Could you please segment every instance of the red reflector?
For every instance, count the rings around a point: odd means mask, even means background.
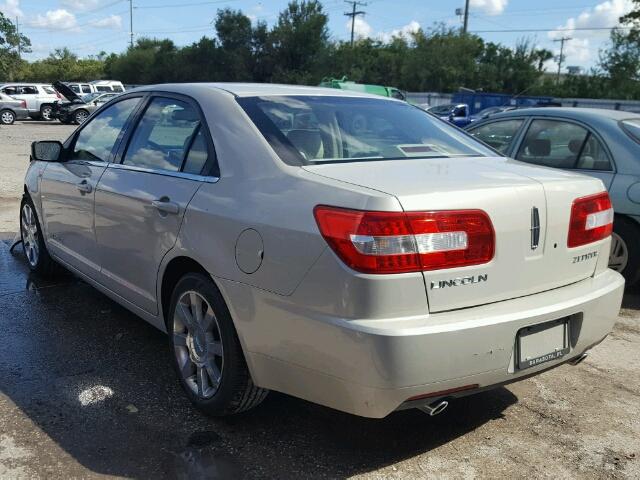
[[[321,233],[329,245],[344,263],[355,270],[366,273],[401,273],[448,268],[486,263],[494,257],[495,237],[492,224],[487,214],[480,210],[435,211],[427,212],[371,212],[324,206],[317,206],[313,211]]]
[[[27,108],[27,105],[25,100],[21,100],[21,107],[23,108]]]
[[[597,194],[579,198],[575,200],[572,205],[567,245],[569,248],[573,248],[601,240],[609,236],[612,232],[614,215],[612,205],[607,191]]]
[[[479,384],[472,384],[464,386],[435,392],[434,392],[413,396],[405,401],[413,401],[427,398],[442,397],[455,393],[464,391],[473,390],[479,388]]]

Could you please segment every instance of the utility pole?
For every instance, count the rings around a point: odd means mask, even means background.
[[[18,59],[21,59],[21,41],[19,27],[19,19],[16,15],[16,31],[17,45],[17,49]]]
[[[557,82],[558,83],[560,82],[561,70],[562,65],[564,57],[563,53],[564,49],[564,43],[573,39],[570,37],[562,37],[559,39],[554,40],[554,42],[560,42],[560,54],[558,60]]]
[[[465,5],[464,13],[463,30],[463,34],[467,35],[468,26],[469,6],[470,0],[466,0]]]
[[[356,16],[361,15],[365,15],[365,11],[356,11],[356,6],[366,6],[367,3],[354,0],[345,0],[345,3],[352,4],[352,12],[345,12],[344,15],[351,18],[351,47],[353,47],[354,41],[354,30],[355,20]]]
[[[133,0],[129,0],[130,20],[130,48],[133,48],[134,39],[133,26]]]

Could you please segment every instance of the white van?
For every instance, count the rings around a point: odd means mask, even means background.
[[[121,81],[103,80],[97,80],[89,83],[94,90],[94,92],[112,92],[121,93],[125,91],[125,88]]]

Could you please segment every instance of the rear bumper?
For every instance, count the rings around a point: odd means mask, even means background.
[[[612,329],[622,301],[624,279],[616,272],[606,270],[598,275],[575,284],[530,296],[483,306],[417,317],[370,320],[346,320],[317,315],[276,295],[233,282],[219,281],[231,309],[254,381],[257,385],[286,393],[340,410],[367,417],[382,417],[403,406],[408,398],[474,384],[481,388],[512,382],[561,364],[580,355],[603,339]],[[521,371],[517,370],[514,350],[516,333],[522,328],[571,315],[571,350],[563,358]]]

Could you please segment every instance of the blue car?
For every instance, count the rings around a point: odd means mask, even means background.
[[[571,170],[600,178],[608,190],[616,213],[609,266],[625,276],[628,286],[636,284],[640,276],[640,115],[622,111],[580,108],[531,108],[510,111],[493,115],[487,119],[472,123],[467,128],[468,132],[501,153],[520,161],[544,166]]]
[[[469,113],[469,106],[466,104],[446,104],[432,107],[426,110],[433,114],[446,121],[448,121],[459,127],[463,127],[469,124],[471,121]]]

